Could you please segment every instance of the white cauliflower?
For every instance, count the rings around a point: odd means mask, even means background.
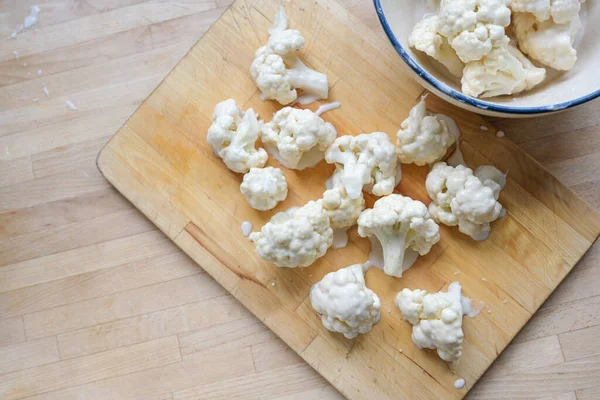
[[[326,153],[325,158],[328,163],[337,165],[336,177],[344,186],[350,198],[356,199],[361,195],[363,187],[368,191],[378,196],[391,194],[401,177],[395,148],[389,139],[388,135],[382,132],[374,132],[369,134],[361,134],[357,136],[346,135],[336,139]]]
[[[457,77],[461,77],[464,64],[458,57],[446,38],[437,31],[439,17],[436,15],[426,17],[417,23],[410,35],[408,41],[409,46],[425,53],[439,62],[453,75]]]
[[[489,235],[491,229],[490,224],[502,215],[502,206],[497,200],[501,189],[499,185],[491,179],[487,179],[483,182],[475,176],[470,168],[460,165],[453,167],[443,162],[435,164],[426,179],[426,189],[432,201],[429,206],[429,212],[434,220],[448,226],[458,226],[459,231],[470,236],[475,240],[485,240]]]
[[[400,162],[408,164],[413,163],[420,166],[435,162],[441,159],[446,153],[449,147],[456,142],[456,137],[450,132],[446,122],[427,112],[425,101],[421,100],[418,104],[411,109],[408,117],[401,123],[401,128],[397,133],[397,151]]]
[[[542,22],[551,19],[558,24],[563,24],[567,23],[577,16],[584,0],[511,0],[510,7],[515,14],[520,12],[532,14],[538,21]]]
[[[505,36],[505,29],[510,23],[510,10],[507,6],[508,0],[442,0],[438,17],[438,32],[446,38],[460,59],[464,62],[477,61],[491,52],[493,48],[497,46],[497,42],[502,40]]]
[[[213,121],[207,132],[207,141],[216,155],[222,159],[229,169],[235,172],[244,173],[255,167],[262,167],[266,164],[268,156],[263,148],[256,149],[255,144],[262,127],[262,123],[258,121],[256,114],[253,109],[248,109],[245,113],[232,98],[217,104],[212,117]]]
[[[286,198],[288,191],[288,187],[287,182],[283,173],[279,168],[269,167],[263,168],[252,168],[248,173],[244,175],[243,180],[240,186],[240,190],[252,208],[262,211],[266,211],[275,207],[278,202],[282,201]]]
[[[546,76],[546,70],[542,68],[537,68],[506,38],[487,55],[480,60],[467,63],[463,71],[462,84],[462,91],[469,96],[486,98],[495,96],[516,94],[531,89],[543,81]]]
[[[419,201],[397,194],[392,194],[376,201],[372,209],[364,210],[358,219],[358,234],[362,237],[368,237],[375,236],[382,245],[384,261],[384,273],[401,278],[403,270],[407,269],[412,265],[405,265],[407,249],[411,249],[421,255],[429,254],[430,248],[440,240],[439,227],[430,216],[426,206]]]
[[[520,49],[527,55],[545,65],[558,70],[568,70],[572,69],[577,59],[577,53],[573,45],[576,37],[582,26],[579,16],[577,15],[569,22],[562,24],[557,24],[549,19],[543,22],[539,22],[532,14],[524,13],[515,13],[513,17],[513,30],[519,42]]]
[[[310,110],[285,107],[274,114],[272,121],[264,125],[261,134],[262,144],[284,167],[301,170],[313,166],[323,159],[325,152],[335,139],[337,132],[331,123],[326,122]]]
[[[333,240],[333,233],[327,213],[319,203],[311,201],[302,207],[292,211],[280,212],[273,216],[269,222],[262,227],[260,232],[252,232],[249,237],[255,244],[257,253],[261,259],[275,263],[278,267],[306,267],[312,264],[319,258],[323,256],[331,245]]]
[[[440,358],[448,362],[453,362],[458,360],[462,354],[462,346],[464,335],[462,328],[462,320],[464,312],[460,283],[454,282],[449,285],[447,292],[441,292],[430,294],[421,289],[411,290],[406,288],[397,294],[395,303],[402,313],[404,319],[413,324],[412,340],[420,349],[436,349]]]
[[[364,196],[360,195],[357,199],[350,198],[343,185],[341,185],[325,191],[321,200],[319,200],[321,204],[329,216],[332,228],[334,229],[347,228],[353,226],[356,222],[360,214],[363,210],[365,206]]]
[[[348,339],[354,338],[359,334],[368,333],[380,318],[380,301],[378,297],[373,291],[366,287],[363,270],[361,264],[355,264],[337,271],[328,273],[323,279],[312,286],[310,292],[310,298],[312,306],[321,316],[322,323],[330,331],[342,333]]]
[[[274,26],[269,30],[270,37],[267,43],[256,51],[255,56],[250,68],[251,75],[258,87],[266,98],[275,100],[284,105],[289,104],[296,100],[298,96],[297,89],[303,90],[303,94],[313,96],[317,99],[326,99],[328,95],[328,80],[325,74],[310,69],[294,54],[304,48],[305,40],[298,30],[287,29],[287,17],[282,5],[275,18]]]

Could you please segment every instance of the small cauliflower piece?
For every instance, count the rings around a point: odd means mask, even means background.
[[[397,161],[396,149],[389,139],[388,135],[382,132],[374,132],[369,134],[361,134],[357,136],[347,135],[337,138],[326,152],[325,157],[327,163],[335,164],[337,169],[335,176],[344,186],[350,198],[356,199],[361,196],[363,187],[368,191],[378,196],[382,196],[392,193],[400,179],[401,175]]]
[[[306,267],[312,264],[319,258],[323,256],[331,245],[333,240],[333,231],[331,227],[328,214],[319,203],[311,201],[302,207],[292,211],[280,212],[273,216],[269,222],[262,227],[260,232],[252,232],[249,237],[255,244],[257,253],[261,259],[274,263],[279,267]]]
[[[486,56],[480,60],[467,63],[464,69],[461,81],[462,85],[462,91],[469,96],[487,98],[496,96],[516,94],[531,89],[543,81],[546,76],[546,70],[542,68],[537,68],[506,38]]]
[[[446,122],[431,114],[427,111],[425,101],[421,100],[418,104],[411,109],[408,117],[402,122],[401,127],[397,134],[397,151],[400,162],[407,164],[412,163],[420,166],[439,161],[446,153],[449,147],[456,142],[456,137],[450,132]]]
[[[491,52],[493,48],[497,46],[497,42],[502,40],[505,36],[505,29],[510,23],[510,10],[507,6],[508,0],[442,0],[438,19],[438,32],[446,38],[462,62],[477,61]]]
[[[545,65],[558,70],[568,70],[572,69],[577,59],[577,53],[573,45],[576,37],[582,26],[579,16],[577,15],[569,22],[562,24],[557,24],[549,19],[543,22],[539,22],[532,14],[524,13],[515,13],[513,17],[513,30],[519,42],[520,49],[527,55]]]
[[[364,196],[360,195],[357,199],[350,198],[343,185],[341,185],[325,191],[321,200],[319,200],[325,210],[329,216],[332,229],[338,229],[349,228],[355,224],[360,214],[363,210],[365,206]]]
[[[287,182],[283,173],[279,168],[269,167],[263,168],[251,168],[248,173],[244,175],[240,188],[242,193],[251,207],[257,210],[266,211],[275,207],[278,203],[286,198],[288,191],[288,187]]]
[[[246,173],[252,168],[262,167],[266,164],[268,156],[263,148],[256,149],[255,144],[262,127],[262,123],[258,121],[256,114],[252,108],[244,112],[233,99],[228,99],[217,104],[212,117],[213,121],[207,132],[207,141],[216,155],[222,159],[230,170],[240,173]]]
[[[275,157],[284,167],[301,170],[305,168],[312,167],[322,160],[327,149],[333,142],[338,134],[331,123],[326,122],[311,110],[285,107],[274,114],[272,121],[264,125],[261,134],[261,140],[267,151]]]
[[[364,210],[358,219],[358,234],[362,237],[368,237],[375,236],[382,245],[384,261],[384,272],[390,276],[401,277],[403,271],[411,267],[405,263],[407,248],[415,251],[422,255],[429,253],[431,247],[440,240],[439,227],[430,216],[426,206],[419,201],[397,194],[392,194],[376,201],[372,209]]]
[[[533,15],[535,19],[541,22],[549,20],[551,18],[556,24],[563,24],[567,23],[577,16],[584,0],[511,0],[510,7],[514,13],[529,13]]]
[[[444,161],[435,164],[426,179],[426,189],[432,201],[429,206],[429,212],[434,220],[448,226],[458,226],[459,231],[470,236],[475,240],[486,240],[491,230],[490,224],[501,216],[503,208],[497,200],[501,189],[499,185],[491,179],[487,179],[483,182],[475,176],[470,168],[460,165],[454,167],[447,165]]]
[[[462,346],[464,335],[462,328],[462,320],[464,313],[461,289],[459,282],[454,282],[449,285],[447,292],[441,292],[430,294],[421,289],[411,290],[406,288],[397,294],[395,303],[402,313],[404,319],[413,324],[412,341],[421,349],[435,349],[440,358],[448,362],[453,362],[458,360],[462,354]]]
[[[409,46],[427,54],[443,65],[450,73],[456,77],[461,77],[464,64],[458,57],[446,38],[438,33],[437,28],[439,21],[438,15],[432,15],[424,18],[415,25],[408,40]]]
[[[359,334],[368,333],[380,318],[380,301],[378,297],[373,291],[366,287],[363,270],[361,264],[355,264],[337,271],[328,273],[323,279],[312,286],[310,292],[310,298],[313,309],[320,314],[323,325],[330,331],[342,333],[348,339],[354,338]]]
[[[293,102],[298,98],[297,89],[303,90],[303,94],[312,96],[316,99],[326,99],[328,95],[328,80],[325,74],[310,69],[296,56],[296,52],[304,48],[305,40],[298,30],[287,29],[287,18],[284,7],[280,6],[273,26],[269,31],[270,37],[267,43],[256,51],[255,56],[250,68],[251,75],[258,87],[266,98],[275,100],[284,106]]]

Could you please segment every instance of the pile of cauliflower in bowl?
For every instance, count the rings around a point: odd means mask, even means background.
[[[567,71],[573,68],[577,59],[577,53],[574,47],[575,40],[582,27],[579,11],[584,0],[441,0],[438,13],[427,15],[415,26],[408,40],[409,46],[428,55],[440,63],[455,77],[460,79],[462,92],[468,96],[486,98],[504,95],[513,95],[533,89],[547,78],[546,66],[558,71]]]
[[[343,248],[347,242],[347,229],[358,224],[358,235],[371,240],[373,249],[381,248],[383,262],[377,263],[373,255],[366,263],[358,263],[327,274],[310,289],[310,301],[325,327],[350,339],[369,332],[380,319],[381,302],[377,294],[366,286],[365,271],[375,265],[394,278],[399,278],[419,257],[428,253],[440,240],[439,224],[453,226],[475,240],[485,240],[490,233],[491,223],[504,216],[504,210],[498,199],[507,177],[491,166],[483,166],[474,171],[465,165],[460,155],[459,136],[448,123],[449,117],[429,113],[424,99],[415,105],[399,128],[395,146],[386,133],[378,132],[338,136],[334,126],[322,119],[320,113],[284,105],[329,97],[327,76],[310,69],[296,55],[304,47],[304,39],[299,31],[287,28],[287,18],[282,6],[276,16],[268,43],[257,50],[250,69],[252,77],[265,99],[274,100],[285,106],[275,113],[270,122],[261,121],[252,109],[244,110],[231,98],[216,105],[206,139],[215,153],[233,172],[244,174],[240,190],[250,206],[259,211],[271,210],[288,195],[288,184],[281,169],[265,165],[270,154],[283,167],[294,170],[312,168],[323,160],[335,167],[321,198],[276,214],[257,232],[247,232],[260,258],[279,267],[302,268],[310,266],[332,248]],[[470,301],[462,295],[460,283],[454,281],[446,292],[428,293],[419,289],[403,289],[394,299],[405,320],[413,325],[413,340],[420,349],[435,349],[443,361],[454,362],[461,356],[463,339],[462,316],[471,313]],[[424,185],[432,201],[428,206],[407,196],[393,193],[402,178],[401,164],[412,164],[431,168]],[[371,208],[365,209],[364,191],[380,197]],[[259,137],[264,148],[256,147]]]

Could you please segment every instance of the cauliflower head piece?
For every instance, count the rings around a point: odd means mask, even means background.
[[[268,156],[263,148],[256,149],[255,144],[262,127],[262,123],[258,121],[257,116],[253,109],[248,109],[245,113],[232,98],[217,104],[212,117],[213,121],[207,132],[207,141],[216,155],[222,159],[229,169],[235,172],[242,173],[248,172],[251,168],[262,167],[266,164]]]
[[[447,39],[437,31],[439,20],[438,15],[432,15],[424,18],[415,25],[408,40],[409,46],[427,54],[443,65],[454,77],[461,77],[464,64],[457,55],[455,51],[449,44]]]
[[[577,59],[577,52],[573,46],[576,36],[583,26],[578,15],[566,23],[558,24],[549,19],[542,22],[537,21],[534,15],[526,13],[515,13],[513,16],[513,30],[519,42],[519,47],[527,55],[545,65],[558,70],[568,70],[572,69]]]
[[[530,13],[538,21],[542,22],[551,19],[558,24],[563,24],[567,23],[577,16],[580,10],[581,4],[586,0],[511,0],[510,7],[514,13]]]
[[[403,271],[412,266],[404,264],[408,248],[422,255],[429,253],[431,247],[440,240],[439,227],[431,217],[425,205],[419,201],[397,194],[392,194],[376,201],[372,209],[364,210],[358,218],[358,234],[362,237],[368,237],[375,236],[382,245],[384,262],[384,272],[390,276],[401,277]]]
[[[462,62],[477,61],[491,52],[496,43],[505,37],[505,29],[510,23],[510,10],[507,6],[509,0],[442,0],[438,19],[438,30],[448,41]]]
[[[435,162],[443,158],[449,147],[453,145],[456,141],[456,137],[450,132],[446,122],[431,114],[427,111],[425,101],[421,100],[418,104],[411,109],[408,117],[401,123],[401,128],[397,133],[397,151],[400,162],[408,164],[413,163],[420,166]]]
[[[311,201],[304,206],[294,210],[278,213],[272,217],[270,221],[262,227],[260,232],[252,232],[249,237],[255,244],[257,253],[261,259],[274,263],[279,267],[306,267],[312,264],[319,258],[323,256],[331,245],[333,240],[333,233],[327,213],[319,203]]]
[[[356,199],[361,195],[363,187],[368,191],[378,196],[382,196],[392,193],[395,187],[402,177],[397,160],[396,149],[389,139],[388,135],[382,132],[374,132],[369,134],[361,134],[357,136],[347,135],[337,138],[325,154],[325,159],[328,163],[336,165],[336,177],[344,186],[350,198]]]
[[[284,200],[287,196],[288,188],[287,182],[283,173],[279,168],[269,167],[263,168],[251,168],[249,172],[244,175],[240,188],[242,193],[251,207],[257,210],[266,211],[275,207],[279,202]]]
[[[269,30],[270,36],[268,42],[257,50],[250,68],[251,75],[256,84],[266,98],[275,100],[284,106],[293,102],[298,98],[297,89],[302,90],[304,94],[312,96],[316,99],[326,99],[328,95],[328,81],[326,75],[308,68],[301,60],[297,58],[296,52],[304,48],[305,40],[298,30],[287,29],[287,17],[282,5],[276,15],[273,27]]]
[[[337,134],[332,124],[323,120],[316,114],[310,110],[285,107],[274,114],[272,121],[264,125],[260,135],[264,146],[281,164],[288,168],[301,170],[315,165],[323,159],[326,149],[332,144]]]
[[[435,164],[426,179],[426,189],[432,201],[429,206],[429,212],[434,220],[448,226],[458,226],[459,231],[470,236],[475,240],[485,240],[489,235],[491,229],[490,224],[502,215],[502,206],[497,200],[501,189],[500,185],[491,179],[482,180],[473,174],[471,169],[462,165],[452,167],[443,162]]]
[[[467,63],[464,69],[461,81],[462,85],[462,91],[469,96],[486,98],[495,96],[516,94],[531,89],[543,81],[546,76],[546,70],[542,68],[537,68],[506,38],[487,55],[480,60]]]
[[[349,228],[355,224],[360,214],[363,210],[365,206],[364,196],[362,194],[356,199],[350,198],[344,186],[341,185],[325,191],[321,200],[319,201],[328,214],[330,219],[332,229]]]
[[[397,294],[395,303],[402,313],[404,319],[413,324],[412,341],[421,349],[435,349],[440,358],[448,362],[453,362],[458,360],[462,354],[462,346],[464,335],[462,328],[462,320],[464,313],[461,289],[459,282],[454,282],[448,286],[448,292],[441,292],[430,294],[421,289],[411,290],[406,288]]]
[[[312,306],[316,312],[320,314],[323,325],[330,331],[342,333],[348,339],[354,338],[359,334],[368,333],[380,318],[380,300],[376,294],[366,286],[362,264],[355,264],[337,271],[328,273],[323,279],[312,286],[310,292],[310,298]]]

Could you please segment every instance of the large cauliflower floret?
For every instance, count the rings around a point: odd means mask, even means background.
[[[505,38],[505,29],[510,23],[510,10],[507,6],[507,0],[442,0],[440,7],[438,30],[448,41],[460,59],[464,62],[479,60],[492,51],[493,47],[497,46],[497,42]]]
[[[274,26],[269,30],[270,37],[267,43],[256,51],[255,56],[250,68],[251,75],[258,87],[266,98],[275,100],[284,105],[289,104],[296,100],[298,96],[297,89],[302,90],[305,95],[314,96],[315,99],[326,99],[328,95],[328,81],[326,75],[308,68],[302,61],[298,59],[295,53],[304,48],[305,41],[301,34],[298,30],[287,29],[287,17],[282,5],[275,18]]]
[[[430,216],[426,206],[419,201],[397,194],[392,194],[376,201],[373,208],[363,211],[358,220],[358,234],[362,237],[368,237],[375,236],[382,245],[384,261],[384,272],[390,276],[402,277],[402,272],[412,266],[405,263],[408,248],[422,255],[427,254],[433,245],[440,240],[439,227]]]
[[[273,216],[269,222],[262,227],[260,232],[252,232],[249,237],[255,244],[257,253],[261,259],[275,263],[278,267],[306,267],[312,264],[319,258],[324,255],[333,242],[333,234],[328,215],[319,203],[311,201],[302,207],[292,211],[280,212]]]
[[[278,202],[282,201],[286,198],[288,191],[288,187],[287,182],[283,173],[279,168],[269,167],[263,168],[252,168],[248,173],[244,175],[243,180],[240,186],[240,190],[252,208],[262,211],[266,211],[275,207]]]
[[[264,125],[261,134],[262,143],[268,151],[285,167],[299,170],[313,166],[323,159],[325,152],[335,139],[337,132],[331,123],[326,122],[310,110],[285,107],[274,114],[272,121]]]
[[[353,226],[356,222],[360,214],[363,210],[365,206],[364,196],[360,195],[357,199],[350,198],[343,185],[341,185],[325,191],[321,200],[319,200],[329,216],[332,228],[334,229],[347,228]]]
[[[454,282],[448,286],[448,292],[441,292],[430,294],[421,289],[411,290],[406,288],[397,294],[395,304],[403,314],[403,318],[413,325],[412,340],[420,349],[436,349],[440,358],[448,362],[453,362],[458,360],[462,354],[462,345],[464,337],[462,326],[462,319],[464,314],[461,287],[458,282]]]
[[[363,270],[361,264],[355,264],[337,271],[328,273],[322,280],[313,285],[310,291],[310,298],[312,306],[321,316],[322,323],[328,330],[341,333],[348,339],[354,338],[359,334],[368,333],[380,318],[380,301],[378,297],[373,291],[366,287]]]
[[[389,139],[388,135],[382,132],[375,132],[368,134],[361,134],[357,136],[347,135],[337,138],[326,152],[325,157],[327,163],[335,164],[337,169],[336,176],[344,186],[350,198],[357,199],[361,194],[363,187],[368,191],[378,196],[382,196],[392,193],[401,176],[398,167],[396,149]]]
[[[439,62],[453,75],[457,77],[461,77],[464,64],[458,57],[446,38],[440,34],[437,30],[439,19],[437,15],[433,15],[424,18],[415,25],[408,40],[409,46],[425,53]]]
[[[459,231],[470,236],[476,240],[484,240],[489,236],[490,224],[501,216],[502,206],[497,200],[501,189],[499,185],[491,179],[487,179],[483,182],[477,177],[473,175],[473,171],[469,168],[462,165],[452,167],[443,162],[435,163],[433,168],[426,178],[426,189],[432,201],[429,206],[429,211],[433,219],[448,226],[458,226]]]
[[[521,12],[530,13],[539,21],[545,21],[551,18],[555,23],[560,24],[567,23],[577,16],[584,0],[511,0],[510,7],[514,13]]]
[[[550,19],[540,23],[532,14],[524,13],[515,13],[513,17],[513,25],[515,34],[519,42],[520,49],[527,55],[545,65],[558,70],[568,70],[572,69],[577,59],[577,53],[573,45],[576,37],[582,26],[579,16],[577,15],[569,22],[562,24],[556,24]]]
[[[450,132],[446,122],[427,112],[425,101],[421,100],[417,105],[412,108],[407,119],[402,122],[401,127],[397,134],[397,151],[399,159],[402,163],[413,163],[420,166],[435,162],[441,159],[446,153],[449,147],[456,142],[456,137]]]
[[[461,80],[463,92],[469,96],[486,98],[495,96],[516,94],[531,89],[543,81],[546,76],[546,70],[542,68],[537,68],[506,38],[487,55],[478,61],[472,61],[465,66]]]
[[[263,148],[256,149],[255,144],[262,127],[253,109],[248,109],[245,113],[232,98],[217,104],[212,117],[213,122],[208,130],[207,141],[217,156],[222,158],[227,167],[235,172],[244,173],[255,167],[263,167],[266,163],[268,156]]]

